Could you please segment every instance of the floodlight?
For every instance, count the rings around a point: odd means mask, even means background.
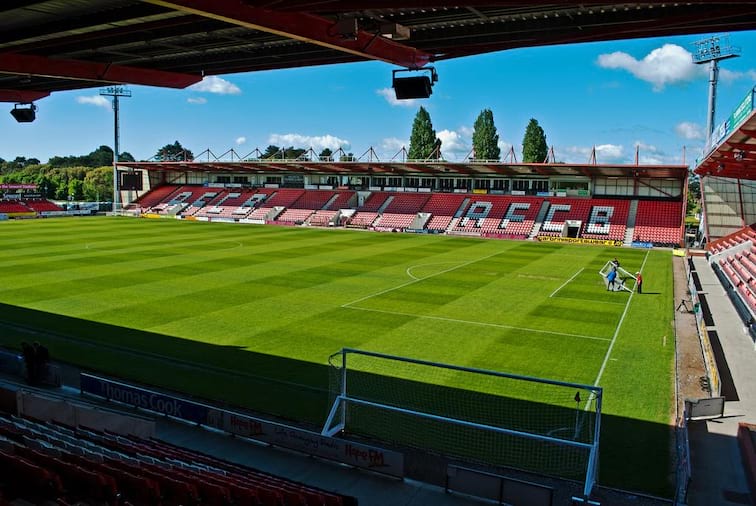
[[[401,69],[392,71],[393,81],[392,85],[395,91],[396,98],[399,100],[409,99],[428,98],[432,93],[432,88],[435,82],[437,82],[438,78],[435,68],[431,67],[417,69]],[[397,73],[404,72],[414,72],[416,71],[425,71],[430,72],[430,75],[426,75],[407,77],[397,77]]]
[[[32,103],[19,103],[14,105],[14,109],[10,111],[11,114],[17,122],[21,123],[32,122],[36,119],[36,113],[37,107]]]

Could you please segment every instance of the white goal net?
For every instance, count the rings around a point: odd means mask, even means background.
[[[611,291],[623,291],[634,292],[636,284],[636,279],[635,275],[612,261],[607,261],[605,265],[600,269],[599,273],[602,277],[605,287]],[[614,271],[614,283],[610,282],[612,276],[609,275]]]
[[[387,442],[398,447],[412,447],[466,461],[511,468],[585,482],[585,493],[588,497],[597,477],[602,388],[593,386],[528,377],[345,348],[330,357],[332,405],[321,434],[329,436],[349,435]]]

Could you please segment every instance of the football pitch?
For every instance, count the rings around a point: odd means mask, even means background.
[[[97,217],[0,222],[0,344],[18,349],[21,340],[45,342],[54,358],[114,376],[243,407],[319,427],[328,411],[328,356],[344,347],[497,371],[604,387],[600,484],[668,496],[674,401],[674,344],[671,252],[440,236],[154,220]],[[644,271],[644,295],[607,291],[597,271],[616,255],[627,272]],[[464,390],[481,390],[467,375],[402,378]],[[402,377],[402,369],[379,372]],[[504,394],[516,398],[527,394],[513,390]]]

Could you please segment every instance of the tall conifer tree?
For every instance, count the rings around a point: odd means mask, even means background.
[[[441,141],[436,137],[436,132],[433,128],[430,116],[424,108],[421,106],[413,122],[408,155],[408,159],[424,159],[429,158],[434,151],[438,148],[440,156]]]

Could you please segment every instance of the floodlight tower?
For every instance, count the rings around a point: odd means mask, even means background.
[[[119,160],[119,97],[132,97],[131,91],[120,85],[115,85],[101,89],[99,94],[102,96],[108,96],[112,97],[112,106],[114,113],[114,137],[113,160],[113,196],[112,213],[116,212],[119,199],[117,172],[117,164]]]
[[[729,38],[729,34],[710,37],[693,43],[696,47],[696,51],[693,56],[694,63],[699,64],[709,63],[709,94],[707,126],[707,141],[710,142],[714,127],[716,103],[716,91],[718,79],[718,61],[729,58],[738,57],[740,54],[740,48],[730,46]]]

